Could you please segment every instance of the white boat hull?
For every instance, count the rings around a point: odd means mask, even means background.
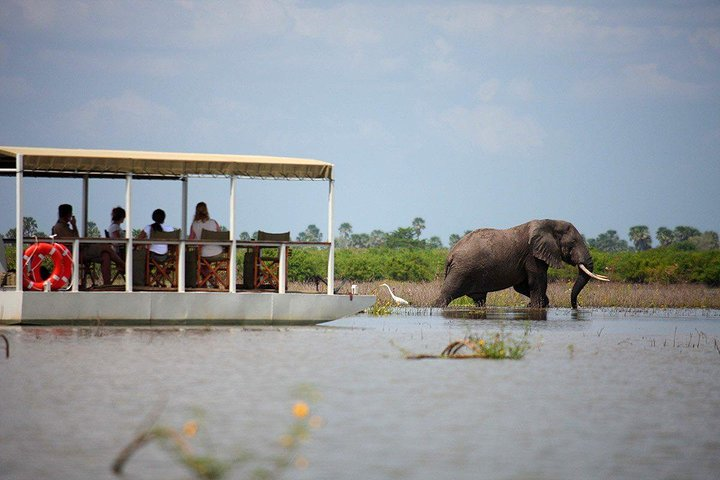
[[[366,295],[335,295],[298,293],[244,292],[235,293],[193,292],[34,292],[0,291],[0,324],[9,325],[229,325],[310,325],[327,322],[358,313],[374,304],[376,296]]]

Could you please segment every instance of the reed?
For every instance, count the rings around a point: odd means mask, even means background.
[[[591,281],[579,296],[580,307],[593,308],[686,308],[720,309],[720,288],[697,284],[628,283],[618,282],[604,283]],[[392,288],[394,293],[410,302],[410,307],[431,307],[439,295],[442,284],[442,279],[429,282],[411,282],[389,281],[357,282],[360,294],[377,294],[379,304],[392,305],[392,301],[386,289],[379,287],[383,283],[388,283]],[[530,299],[510,289],[488,293],[487,306],[502,307],[525,307]],[[552,307],[570,307],[570,293],[573,281],[556,281],[549,283],[547,293]],[[296,291],[315,291],[315,284],[291,283],[290,289]],[[463,306],[472,305],[471,299],[464,297],[454,301],[452,305]],[[350,281],[343,288],[340,293],[349,293]]]

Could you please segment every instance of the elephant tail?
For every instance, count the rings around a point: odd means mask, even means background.
[[[446,261],[445,270],[445,277],[446,279],[451,270],[453,265],[453,258],[449,257]]]

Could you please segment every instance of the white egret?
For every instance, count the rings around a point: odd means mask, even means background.
[[[398,305],[409,305],[409,302],[402,298],[395,295],[394,294],[391,289],[387,284],[382,284],[381,287],[383,286],[387,288],[394,302]]]

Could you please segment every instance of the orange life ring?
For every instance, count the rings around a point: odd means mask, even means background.
[[[36,243],[27,248],[24,252],[23,261],[23,286],[25,290],[32,290],[43,291],[46,285],[50,286],[50,290],[57,290],[67,287],[71,282],[73,267],[73,263],[72,256],[68,248],[61,244],[57,243]],[[54,263],[54,268],[49,278],[44,280],[40,273],[40,267],[43,261],[49,255]]]

